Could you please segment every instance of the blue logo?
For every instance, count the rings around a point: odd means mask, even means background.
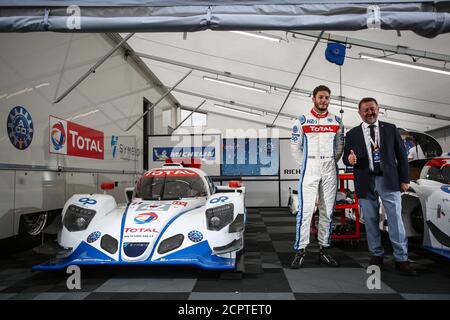
[[[299,120],[301,124],[305,123],[306,119],[306,118],[303,114],[299,119]]]
[[[34,128],[32,119],[31,115],[24,107],[20,106],[15,106],[10,112],[7,118],[7,131],[9,138],[11,142],[17,149],[22,150],[26,149],[30,145],[32,141],[34,132]]]
[[[139,242],[125,242],[123,245],[123,249],[125,254],[129,257],[138,257],[142,255],[148,247],[149,243]]]
[[[83,198],[79,199],[79,202],[85,205],[94,205],[98,202],[94,199],[86,198]]]
[[[88,236],[87,241],[88,243],[92,243],[98,240],[101,236],[101,232],[97,231],[96,231],[92,233]]]
[[[333,121],[333,119],[329,118],[327,118],[327,121],[330,123],[334,122]]]
[[[111,145],[112,155],[114,159],[116,154],[117,149],[117,145],[119,137],[113,135],[111,138]]]
[[[314,124],[318,122],[314,119],[309,119],[305,122],[309,124]]]
[[[445,185],[441,186],[441,189],[443,192],[450,193],[450,185]]]
[[[292,132],[294,133],[298,133],[299,129],[297,125],[296,124],[293,128]]]
[[[298,136],[294,135],[291,137],[291,141],[293,142],[297,142],[299,138]]]
[[[203,240],[203,234],[199,231],[195,230],[188,232],[188,237],[192,242],[196,242],[197,243]]]
[[[219,196],[221,197],[211,199],[210,202],[212,204],[218,203],[220,202],[224,203],[223,202],[229,199],[229,197],[225,196]]]

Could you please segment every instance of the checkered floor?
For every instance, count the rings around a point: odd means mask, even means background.
[[[329,268],[317,263],[318,245],[312,244],[308,247],[306,265],[303,269],[293,270],[288,268],[293,256],[292,248],[295,220],[287,211],[279,209],[249,209],[248,214],[248,221],[245,240],[245,273],[239,278],[230,273],[223,273],[183,267],[144,267],[140,266],[112,267],[82,267],[81,272],[81,290],[68,290],[66,286],[67,275],[64,271],[52,272],[31,271],[31,266],[48,260],[49,256],[37,254],[35,249],[0,258],[0,300],[13,299],[108,299],[194,300],[203,299],[242,300],[349,299],[443,299],[450,300],[450,261],[420,248],[420,244],[410,240],[410,258],[420,276],[412,278],[396,274],[388,240],[386,240],[387,259],[381,277],[381,289],[369,290],[366,285],[368,275],[364,272],[369,259],[364,240],[356,247],[346,242],[334,242],[330,253],[341,263],[340,268]]]

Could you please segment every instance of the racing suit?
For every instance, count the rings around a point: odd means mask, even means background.
[[[332,216],[334,208],[338,182],[337,175],[337,162],[343,153],[344,137],[343,126],[341,118],[330,113],[318,114],[313,109],[308,113],[300,116],[295,122],[292,130],[291,143],[291,153],[300,166],[300,176],[298,186],[298,196],[299,204],[296,227],[296,239],[294,245],[296,251],[303,249],[309,244],[310,230],[310,225],[315,205],[316,197],[319,191],[319,210],[320,214],[318,228],[318,238],[320,246],[329,247],[331,238]]]

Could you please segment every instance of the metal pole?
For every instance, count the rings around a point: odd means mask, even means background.
[[[62,94],[57,98],[55,100],[53,103],[55,104],[59,102],[78,86],[81,82],[85,80],[91,73],[95,73],[96,69],[102,64],[116,51],[128,40],[134,35],[134,33],[130,33],[104,56],[92,67],[83,75],[72,85]]]
[[[312,55],[321,39],[324,32],[322,30],[315,42],[305,62],[304,63],[302,68],[297,76],[297,77],[291,87],[282,105],[272,123],[270,126],[273,127],[275,122],[285,105],[289,97],[297,82],[298,81],[300,76],[304,70]]]
[[[176,88],[179,84],[191,74],[193,70],[191,70],[185,75],[172,87],[154,104],[149,108],[137,119],[125,130],[125,132],[129,131],[133,126],[137,124],[137,122],[141,120],[145,115],[156,107],[166,96],[170,94],[172,90]]]
[[[207,100],[206,99],[204,100],[184,119],[174,128],[171,134],[172,135],[186,120],[191,117],[193,113],[197,111]]]

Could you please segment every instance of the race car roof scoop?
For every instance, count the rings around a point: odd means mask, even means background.
[[[238,188],[242,187],[242,185],[240,181],[238,181],[232,180],[234,181],[230,181],[228,184],[229,187],[232,188]]]
[[[163,164],[163,167],[169,166],[170,167],[176,166],[187,167],[196,168],[200,169],[201,167],[202,160],[199,158],[169,158],[165,160],[165,164]]]

